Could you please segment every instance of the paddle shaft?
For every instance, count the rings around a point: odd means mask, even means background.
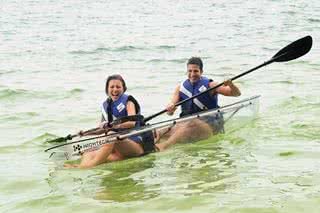
[[[90,129],[83,132],[83,134],[86,134],[97,130],[101,128],[97,127],[96,128]],[[78,133],[73,135],[68,135],[66,138],[69,140],[73,139],[73,138],[78,136],[81,134]]]
[[[116,125],[129,121],[142,121],[143,117],[142,115],[136,114],[138,115],[133,115],[120,118],[119,118],[115,120],[110,123],[112,125]],[[70,134],[65,137],[56,138],[56,139],[47,142],[50,143],[57,142],[61,142],[69,140],[71,140],[75,137],[80,136],[80,134],[79,133],[71,135],[72,134]],[[97,128],[90,129],[83,132],[81,133],[84,134],[85,134],[96,131],[97,130],[101,128],[99,127],[95,127]]]

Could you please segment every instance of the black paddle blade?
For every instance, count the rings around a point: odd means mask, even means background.
[[[284,62],[288,61],[293,60],[302,56],[309,52],[312,46],[312,38],[311,36],[307,36],[293,42],[282,49],[276,54],[271,58],[274,59],[275,62]]]
[[[70,140],[75,136],[73,136],[69,134],[70,135],[68,135],[65,137],[61,137],[51,140],[45,142],[49,143],[56,143],[67,142],[65,141]]]
[[[49,143],[59,143],[67,141],[68,140],[64,137],[59,137],[61,138],[58,138],[51,140],[45,142]]]

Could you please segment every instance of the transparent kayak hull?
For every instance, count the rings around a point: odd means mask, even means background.
[[[198,122],[200,121],[209,124],[214,134],[222,133],[226,133],[246,124],[256,117],[259,109],[259,100],[260,96],[253,96],[253,97],[244,99],[221,107],[217,109],[209,110],[179,118],[177,118],[147,125],[146,126],[130,130],[131,131],[122,132],[106,136],[101,136],[85,138],[80,140],[67,143],[46,149],[51,152],[51,156],[59,157],[65,160],[77,159],[85,152],[96,150],[102,145],[110,143],[120,143],[126,138],[146,132],[154,130],[160,130],[166,128],[171,128],[174,132],[174,127],[189,122]]]

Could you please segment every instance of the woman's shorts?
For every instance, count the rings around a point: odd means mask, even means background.
[[[156,151],[155,147],[154,138],[153,132],[150,130],[150,131],[142,133],[143,134],[132,136],[130,136],[129,139],[133,140],[133,141],[142,145],[144,151],[144,155],[149,153],[154,152]]]

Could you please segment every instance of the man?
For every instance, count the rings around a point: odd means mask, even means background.
[[[191,57],[187,63],[187,79],[175,88],[171,101],[166,108],[169,115],[173,115],[176,109],[175,104],[200,93],[219,84],[203,76],[203,63],[201,59],[197,57]],[[161,151],[176,143],[181,142],[200,140],[210,137],[213,133],[218,131],[213,123],[208,120],[206,121],[198,119],[194,119],[194,120],[186,122],[176,126],[172,131],[167,141],[157,144],[157,146]],[[237,86],[230,80],[226,80],[223,85],[198,97],[188,101],[181,105],[181,112],[180,117],[210,109],[218,108],[218,94],[226,96],[240,96],[241,93]]]

